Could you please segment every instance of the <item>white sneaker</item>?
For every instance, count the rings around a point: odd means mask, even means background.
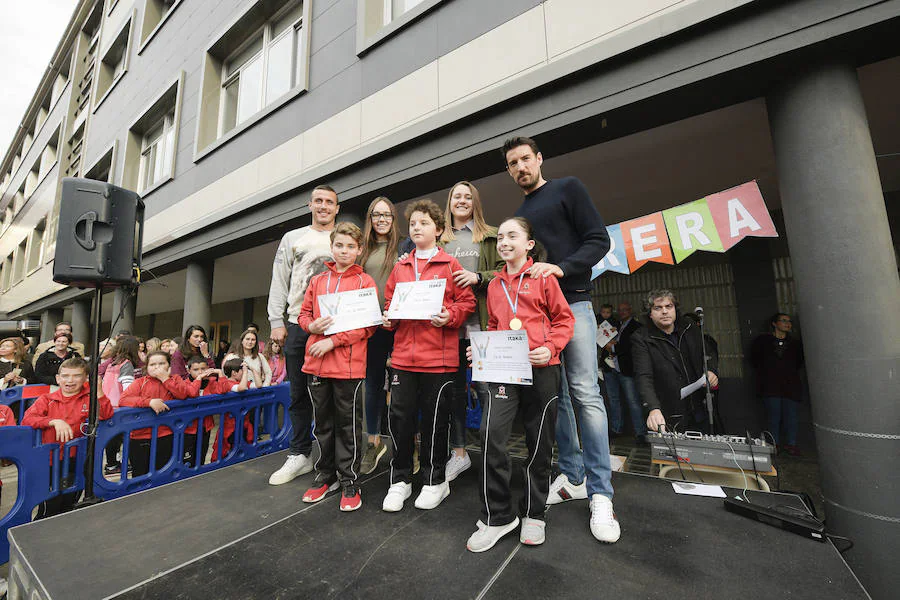
[[[522,524],[520,532],[520,542],[525,545],[529,545],[533,546],[543,544],[545,540],[545,521],[526,517],[522,519]]]
[[[384,499],[382,507],[383,511],[390,512],[397,512],[402,510],[405,500],[411,496],[413,486],[409,483],[399,482],[391,485]]]
[[[607,497],[598,493],[592,495],[590,506],[591,515],[590,522],[591,531],[594,537],[599,541],[606,543],[614,543],[620,538],[620,525],[614,512],[612,501]]]
[[[575,485],[570,482],[565,474],[561,473],[553,482],[549,489],[546,504],[551,505],[571,500],[583,499],[587,499],[586,484],[586,479],[579,484]]]
[[[450,482],[452,481],[462,473],[471,467],[471,459],[467,452],[461,457],[454,453],[451,453],[451,457],[446,464],[445,471],[445,481]]]
[[[437,485],[425,485],[422,489],[414,504],[416,508],[428,510],[436,508],[450,493],[450,489],[449,485],[446,481]]]
[[[301,475],[311,472],[313,468],[312,461],[305,455],[288,455],[284,465],[270,476],[268,484],[273,485],[281,485],[290,481]]]
[[[472,552],[477,553],[486,551],[493,547],[501,538],[514,530],[519,524],[519,520],[517,516],[511,523],[501,526],[488,526],[479,520],[476,524],[477,529],[469,538],[467,542],[467,549]]]

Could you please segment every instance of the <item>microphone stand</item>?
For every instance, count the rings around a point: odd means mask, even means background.
[[[703,375],[706,381],[705,390],[705,399],[709,422],[709,426],[710,434],[715,434],[714,410],[712,393],[710,383],[707,375],[709,371],[708,366],[708,359],[705,342],[705,331],[704,324],[705,318],[702,311],[697,311],[699,312],[701,340],[701,347],[703,358]]]

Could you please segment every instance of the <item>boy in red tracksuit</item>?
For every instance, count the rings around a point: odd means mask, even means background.
[[[484,404],[480,435],[483,452],[483,476],[480,480],[480,498],[482,502],[482,517],[466,545],[471,552],[488,551],[500,538],[519,526],[519,519],[512,509],[510,485],[510,467],[507,444],[516,414],[521,410],[528,453],[525,471],[525,490],[518,507],[522,520],[520,543],[527,545],[538,545],[544,543],[544,515],[550,480],[560,378],[560,353],[573,337],[575,319],[555,277],[531,277],[529,271],[534,261],[527,255],[535,246],[531,225],[521,216],[503,221],[498,230],[498,253],[507,264],[487,288],[488,331],[523,329],[527,333],[533,377],[533,385],[488,383],[488,396]],[[471,361],[471,346],[467,353]]]
[[[16,426],[16,421],[15,416],[11,408],[5,405],[0,405],[0,427],[9,426]],[[0,459],[0,467],[8,465],[5,460]],[[0,480],[0,498],[2,498],[2,480]]]
[[[185,381],[179,377],[171,375],[171,358],[167,353],[160,351],[149,353],[147,358],[146,375],[135,380],[123,393],[120,399],[120,407],[140,407],[151,408],[157,415],[170,409],[164,402],[170,400],[180,400],[197,395],[199,386]],[[129,457],[132,467],[132,477],[137,477],[150,471],[152,427],[131,431],[129,443]],[[155,469],[161,469],[171,458],[173,445],[172,430],[162,425],[157,430]]]
[[[406,210],[410,236],[416,247],[406,258],[395,265],[385,286],[385,306],[389,308],[398,283],[444,279],[446,283],[441,310],[429,320],[389,320],[388,312],[384,312],[384,327],[396,330],[392,354],[391,401],[389,415],[389,425],[394,451],[391,461],[390,487],[383,503],[383,511],[398,512],[412,492],[411,475],[415,433],[421,411],[421,440],[420,461],[424,485],[415,502],[417,509],[434,509],[449,495],[449,484],[445,480],[445,467],[448,455],[449,414],[452,402],[454,377],[459,365],[458,330],[475,309],[476,301],[471,288],[457,286],[452,274],[462,268],[457,260],[435,244],[445,226],[445,215],[432,200],[419,200]]]
[[[80,427],[88,420],[90,399],[88,382],[89,365],[80,357],[73,357],[62,362],[55,378],[60,388],[54,392],[42,395],[26,411],[22,419],[22,425],[42,430],[42,443],[58,442],[60,446],[60,458],[65,442],[84,436]],[[70,493],[57,496],[43,503],[38,510],[38,519],[66,512],[74,507],[79,493]],[[113,407],[98,386],[98,418],[102,420],[110,418],[113,414]],[[63,474],[62,487],[69,487],[74,477],[74,457],[77,451],[72,447],[70,454],[69,472]]]
[[[210,379],[202,392],[203,395],[215,395],[236,392],[242,392],[255,387],[253,379],[247,366],[240,357],[233,357],[223,362],[221,370],[214,370],[210,373],[218,373],[222,375],[216,379]],[[233,416],[226,413],[223,424],[223,450],[221,454],[223,457],[230,452],[235,429],[235,420]],[[254,435],[249,413],[244,420],[244,433],[246,442],[253,442]],[[215,461],[219,458],[218,434],[213,444],[211,460]]]
[[[183,461],[185,465],[192,467],[196,464],[204,464],[210,441],[210,433],[215,424],[212,416],[205,416],[203,420],[203,432],[201,436],[199,454],[199,461],[194,458],[198,454],[197,443],[198,421],[193,421],[185,428],[184,435]],[[200,355],[193,355],[187,361],[188,377],[187,381],[192,385],[192,392],[189,397],[201,396],[212,381],[208,376],[219,371],[215,369],[210,369],[206,359]]]
[[[316,475],[312,485],[301,500],[308,503],[318,502],[340,483],[342,490],[340,511],[354,511],[361,507],[361,494],[357,482],[364,450],[361,401],[367,361],[367,339],[372,336],[377,326],[353,329],[328,335],[324,334],[335,322],[335,316],[321,316],[319,298],[329,294],[369,288],[377,290],[375,282],[356,262],[362,250],[363,234],[355,224],[339,223],[331,233],[331,249],[334,261],[324,263],[328,270],[313,277],[307,288],[298,321],[301,328],[311,334],[307,344],[302,371],[310,376],[308,386],[314,409],[315,423],[314,435],[321,453],[315,465]]]

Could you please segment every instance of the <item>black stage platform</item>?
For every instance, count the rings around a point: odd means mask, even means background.
[[[37,577],[36,587],[46,599],[187,598],[267,599],[278,598],[583,598],[742,598],[868,598],[835,548],[725,512],[720,499],[675,495],[670,482],[640,475],[614,474],[615,508],[622,527],[622,539],[614,545],[601,545],[590,536],[587,501],[575,501],[553,507],[547,513],[547,541],[542,547],[522,547],[513,533],[485,554],[469,554],[464,545],[479,516],[477,493],[478,461],[452,485],[452,493],[436,511],[416,510],[410,499],[402,512],[388,515],[379,509],[388,484],[384,469],[365,478],[362,509],[354,513],[340,513],[336,494],[313,506],[298,502],[313,475],[276,487],[266,485],[269,474],[283,463],[283,452],[209,474],[12,530],[12,571]],[[784,502],[783,497],[757,493],[752,497]]]

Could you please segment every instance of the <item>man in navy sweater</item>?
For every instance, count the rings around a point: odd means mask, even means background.
[[[533,140],[522,136],[506,140],[503,150],[508,172],[525,194],[525,201],[515,214],[531,221],[537,239],[547,250],[549,262],[533,264],[530,276],[556,277],[576,319],[574,336],[562,353],[563,374],[559,398],[556,435],[561,473],[549,488],[548,505],[570,500],[590,498],[590,527],[595,539],[611,544],[619,539],[620,527],[613,510],[607,416],[598,382],[596,332],[597,324],[590,297],[591,267],[605,256],[611,246],[605,225],[582,182],[573,177],[547,180],[541,175],[542,156]],[[574,406],[578,406],[583,452],[580,446]]]

